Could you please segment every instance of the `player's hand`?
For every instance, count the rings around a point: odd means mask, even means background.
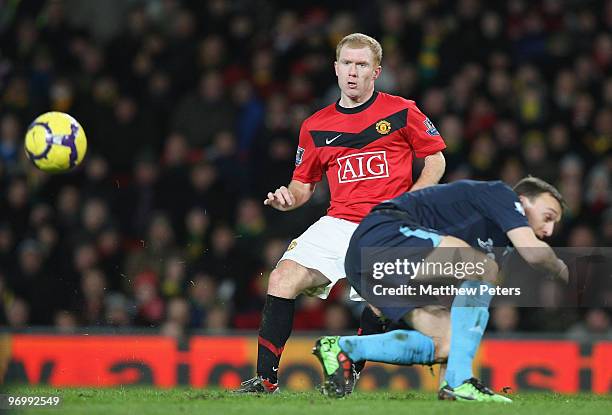
[[[291,210],[295,203],[295,199],[291,192],[284,186],[282,186],[273,193],[271,192],[268,193],[267,197],[264,201],[264,205],[270,206],[278,210],[283,211]]]
[[[560,266],[560,270],[556,275],[555,277],[561,280],[565,283],[567,284],[569,281],[569,270],[566,264],[560,259],[558,259],[558,262]]]

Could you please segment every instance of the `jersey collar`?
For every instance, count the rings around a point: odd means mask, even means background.
[[[347,108],[343,107],[339,105],[340,100],[337,101],[335,106],[337,111],[346,114],[355,114],[365,110],[366,109],[371,106],[376,99],[379,92],[374,91],[371,97],[365,102],[355,107]]]

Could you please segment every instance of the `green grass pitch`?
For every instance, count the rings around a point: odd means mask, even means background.
[[[3,392],[22,396],[61,396],[63,401],[60,407],[53,409],[32,408],[19,410],[13,413],[36,414],[135,414],[139,415],[152,414],[232,414],[247,415],[252,414],[361,415],[379,415],[401,414],[427,415],[432,414],[455,415],[503,414],[564,415],[592,415],[612,413],[612,396],[584,394],[578,395],[563,395],[552,393],[525,393],[510,395],[516,401],[512,404],[482,404],[451,402],[438,402],[433,393],[407,392],[358,392],[347,398],[339,400],[328,399],[317,392],[283,392],[275,395],[257,396],[237,396],[225,391],[188,389],[172,389],[168,390],[133,387],[102,389],[87,388],[59,389],[48,387],[12,387]]]

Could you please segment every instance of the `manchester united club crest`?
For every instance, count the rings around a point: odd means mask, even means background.
[[[377,132],[382,135],[385,135],[391,132],[391,123],[386,120],[379,120],[381,121],[377,122],[375,127]]]
[[[296,240],[292,240],[287,249],[286,250],[286,251],[290,251],[290,250],[294,249],[297,244],[297,241]]]

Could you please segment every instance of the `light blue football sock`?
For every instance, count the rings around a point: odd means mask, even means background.
[[[365,360],[379,362],[404,365],[417,364],[429,364],[433,362],[434,358],[434,344],[432,339],[417,331],[409,330],[395,330],[387,333],[373,335],[355,336],[344,336],[340,338],[339,344],[341,348],[348,356],[352,361],[361,361]]]
[[[459,287],[473,290],[473,294],[459,295],[454,298],[450,314],[452,333],[446,376],[446,380],[451,387],[456,387],[460,385],[466,380],[473,377],[472,366],[474,357],[486,328],[489,316],[488,308],[493,296],[488,292],[488,288],[494,288],[495,286],[485,282],[477,281],[464,281]],[[486,286],[487,290],[481,294],[481,285]]]

